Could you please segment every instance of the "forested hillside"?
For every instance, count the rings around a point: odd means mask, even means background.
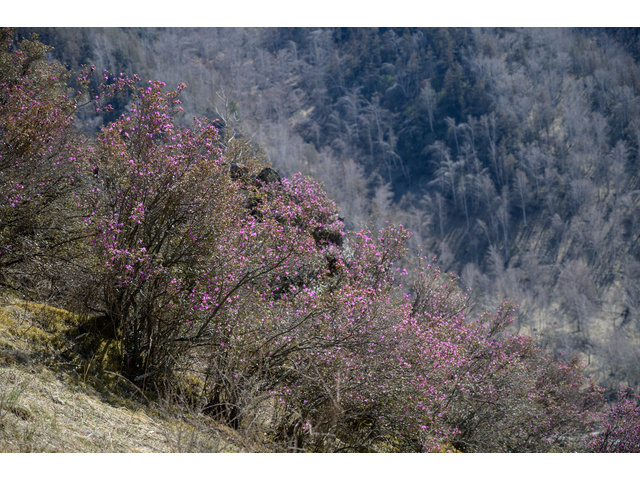
[[[0,272],[3,289],[95,315],[73,334],[110,334],[119,347],[117,372],[141,388],[174,384],[178,372],[193,372],[203,411],[234,428],[268,432],[269,448],[314,451],[566,451],[632,451],[637,448],[635,396],[623,388],[640,388],[640,180],[638,173],[640,75],[634,29],[29,29],[16,31],[26,39],[35,31],[42,42],[19,43],[3,31],[2,155],[3,181]],[[602,407],[602,392],[617,403]],[[589,373],[604,389],[584,379]]]

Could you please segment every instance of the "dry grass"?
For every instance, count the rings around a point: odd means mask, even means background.
[[[134,390],[123,388],[124,379],[103,371],[99,377],[88,365],[73,365],[75,357],[61,354],[71,348],[72,341],[64,333],[78,323],[78,317],[61,310],[20,302],[5,302],[0,304],[0,452],[232,452],[252,450],[236,432],[180,405],[163,406],[144,399]]]

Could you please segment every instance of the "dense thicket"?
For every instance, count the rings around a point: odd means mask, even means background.
[[[189,374],[196,387],[189,397],[196,407],[278,450],[333,451],[638,451],[638,397],[630,391],[622,393],[620,402],[604,409],[603,390],[585,376],[578,357],[563,362],[513,329],[515,306],[508,301],[469,319],[469,298],[458,286],[457,279],[409,252],[411,234],[401,226],[345,230],[339,210],[319,184],[299,174],[282,177],[265,162],[264,153],[240,132],[237,104],[224,98],[225,113],[218,121],[182,119],[182,83],[172,90],[159,81],[142,81],[135,75],[81,72],[74,95],[68,95],[61,66],[46,59],[46,48],[36,41],[15,42],[10,31],[3,31],[4,48],[0,57],[3,179],[0,202],[2,253],[0,271],[5,287],[99,313],[120,346],[119,371],[143,389],[154,385],[159,391]],[[382,151],[390,181],[401,166],[384,130],[373,138],[371,129],[394,128],[379,117],[395,108],[396,102],[379,97],[380,79],[369,73],[410,39],[420,47],[421,31],[381,31],[370,39],[386,39],[377,50],[380,59],[365,63],[352,40],[370,31],[320,31],[305,36],[310,68],[316,65],[340,86],[361,77],[372,81],[362,98],[370,97],[371,130],[350,142],[371,141],[372,164],[354,170],[353,178],[362,178]],[[467,40],[468,31],[443,31],[424,41],[454,55],[432,78],[441,109],[465,108],[464,74],[456,78],[457,58],[449,46]],[[488,186],[509,178],[507,166],[498,160],[497,119],[491,115],[478,120],[486,130],[489,159],[495,161],[495,171],[483,174]],[[444,233],[444,210],[458,207],[460,191],[437,164],[441,237]],[[577,259],[561,272],[567,292],[584,295],[589,266]],[[357,50],[330,69],[323,43],[339,40]],[[300,32],[266,31],[261,39],[277,51],[283,42],[291,52]],[[469,146],[455,117],[444,119],[462,153]],[[75,132],[72,122],[75,112],[79,124],[100,125],[97,134]],[[444,164],[453,153],[445,141],[435,140],[432,148],[439,149]],[[507,249],[510,229],[497,219],[502,245]],[[415,85],[409,77],[404,85],[384,87],[410,92]],[[320,80],[302,68],[299,81]],[[318,147],[332,137],[324,130],[317,135]],[[375,195],[382,204],[390,198],[391,188]],[[38,227],[23,229],[14,219],[28,220]],[[319,82],[321,100],[330,96]],[[83,101],[92,115],[77,110]],[[499,257],[500,251],[490,242],[492,255]],[[333,132],[337,140],[348,125]],[[434,120],[433,133],[444,127]],[[330,102],[342,102],[339,92]]]

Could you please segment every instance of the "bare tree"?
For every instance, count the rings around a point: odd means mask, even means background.
[[[524,225],[527,226],[526,207],[531,195],[530,196],[529,183],[526,174],[521,170],[517,170],[514,181],[514,191],[518,198],[522,212]]]
[[[420,96],[421,101],[427,111],[430,129],[433,134],[434,131],[434,117],[436,105],[436,92],[432,87],[429,79],[425,79],[422,84]]]
[[[586,341],[590,340],[590,324],[598,309],[599,298],[592,278],[588,266],[584,260],[571,260],[564,265],[558,280],[560,291],[562,293],[570,315],[575,322],[576,328],[576,332],[582,339]]]

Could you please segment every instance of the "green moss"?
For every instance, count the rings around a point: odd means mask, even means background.
[[[18,304],[26,312],[31,315],[34,322],[39,324],[45,331],[52,333],[61,333],[81,323],[86,317],[61,309],[42,304],[38,304],[30,302],[22,302]]]
[[[27,349],[49,353],[57,353],[67,347],[68,342],[65,336],[66,332],[81,321],[82,316],[57,308],[30,302],[17,301],[0,307],[0,335],[3,343],[15,347],[17,342]]]
[[[6,308],[2,307],[0,307],[0,330],[8,328],[13,326],[15,322],[15,321],[12,315],[8,312]]]
[[[110,335],[104,335],[99,327],[104,327],[102,317],[88,317],[46,305],[22,301],[11,301],[0,307],[0,345],[5,355],[19,351],[30,354],[35,353],[49,357],[63,357],[67,365],[72,365],[85,378],[90,370],[94,372],[105,370],[119,371],[122,355],[122,344]]]
[[[103,370],[119,372],[121,368],[123,355],[122,347],[122,342],[117,340],[111,339],[100,338],[96,339],[97,347],[95,352],[96,366]]]
[[[21,327],[11,329],[11,333],[12,333],[30,343],[37,350],[45,351],[51,353],[58,350],[63,347],[63,343],[59,335],[54,333],[50,333],[40,328],[33,325]]]

